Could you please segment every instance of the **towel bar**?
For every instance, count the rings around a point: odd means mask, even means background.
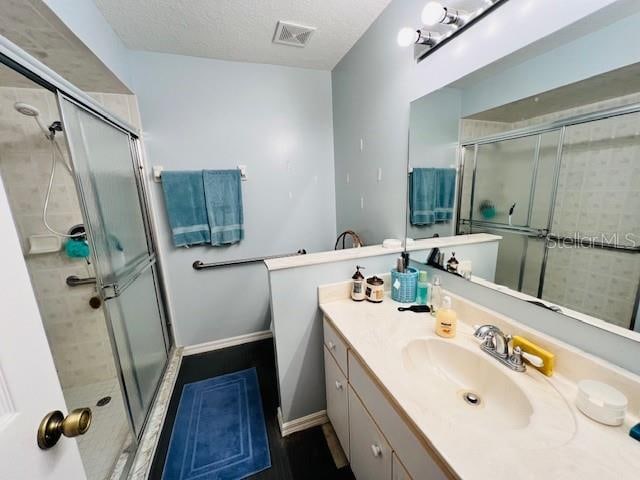
[[[155,183],[161,183],[162,179],[162,173],[164,170],[163,166],[158,165],[152,167],[152,178]],[[240,172],[241,180],[246,182],[248,178],[247,175],[247,165],[238,165],[237,168]]]
[[[301,249],[296,252],[288,254],[278,255],[263,257],[258,257],[236,260],[221,262],[205,263],[199,260],[194,262],[191,266],[196,270],[200,270],[223,267],[239,265],[262,262],[265,260],[303,255],[307,253],[305,249]]]

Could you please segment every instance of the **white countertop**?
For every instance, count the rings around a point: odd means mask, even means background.
[[[269,271],[342,261],[391,254],[396,254],[404,251],[404,247],[392,248],[385,248],[381,245],[313,253],[302,255],[264,260]],[[446,237],[441,237],[418,240],[407,246],[407,251],[415,251],[428,250],[434,248],[441,248],[499,241],[502,237],[490,234],[471,234]]]
[[[435,337],[434,320],[430,315],[396,311],[399,304],[387,298],[381,305],[334,298],[345,289],[336,285],[321,288],[321,308],[328,319],[375,376],[405,418],[409,419],[461,479],[469,480],[560,479],[640,479],[640,443],[628,436],[629,424],[618,427],[604,426],[585,417],[574,405],[576,377],[606,379],[629,396],[630,409],[638,409],[640,378],[560,342],[555,349],[549,338],[541,337],[546,343],[544,347],[556,354],[556,364],[567,369],[557,368],[553,377],[548,378],[531,367],[524,373],[513,372],[487,356],[506,375],[527,393],[534,410],[528,427],[502,429],[486,424],[461,421],[454,420],[443,405],[426,408],[424,397],[431,385],[418,385],[407,375],[403,366],[403,347],[414,339]],[[459,312],[458,334],[454,341],[483,355],[473,335],[472,323],[487,323],[487,311],[471,310],[478,307],[469,302],[463,307],[464,299],[454,296],[454,308]],[[494,322],[508,333],[524,334],[528,338],[535,340],[525,327],[519,328],[515,326],[511,329],[502,325],[504,316]],[[629,416],[629,422],[637,421],[637,417]]]

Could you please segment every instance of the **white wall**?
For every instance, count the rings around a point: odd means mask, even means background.
[[[133,52],[131,58],[134,89],[138,94],[148,166],[161,165],[167,170],[210,169],[229,169],[241,164],[248,166],[248,181],[242,183],[245,219],[245,240],[232,247],[198,247],[177,249],[172,246],[160,184],[154,184],[151,192],[154,212],[160,233],[159,247],[178,345],[192,345],[268,329],[270,321],[267,272],[262,264],[195,272],[191,265],[196,260],[211,262],[279,254],[304,248],[311,252],[332,249],[336,236],[333,173],[333,153],[330,73],[287,67],[231,62],[164,54]]]

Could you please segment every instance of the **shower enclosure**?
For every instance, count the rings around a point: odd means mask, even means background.
[[[600,111],[468,141],[461,143],[462,162],[456,230],[458,234],[486,232],[501,235],[495,282],[564,307],[594,316],[632,330],[636,322],[640,273],[640,172],[637,161],[640,151],[640,104]]]
[[[138,130],[110,113],[94,100],[45,68],[19,56],[8,57],[0,52],[0,78],[26,77],[9,86],[0,85],[0,109],[3,113],[0,143],[0,173],[8,194],[43,323],[68,410],[87,406],[93,413],[91,428],[77,440],[87,480],[117,480],[126,476],[167,363],[172,345],[156,258],[156,243],[150,217]],[[70,258],[62,250],[31,256],[27,242],[34,237],[53,236],[47,218],[59,234],[82,222],[91,253],[88,259]],[[49,138],[39,121],[47,125],[59,120],[58,131]],[[59,161],[56,177],[48,175],[49,169]],[[49,213],[43,213],[43,203],[48,202],[50,193]]]
[[[105,308],[130,415],[135,433],[140,432],[166,362],[169,342],[159,288],[154,245],[143,187],[139,177],[140,165],[138,139],[133,133],[107,121],[62,94],[58,94],[59,105],[67,137],[86,227],[93,251],[97,285],[105,301]]]

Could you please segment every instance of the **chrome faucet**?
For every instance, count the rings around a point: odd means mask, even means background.
[[[512,338],[511,335],[504,334],[499,328],[492,325],[483,325],[475,329],[474,336],[482,341],[480,347],[483,351],[511,369],[523,373],[526,369],[520,347],[513,348],[513,352],[509,353],[509,344]]]

